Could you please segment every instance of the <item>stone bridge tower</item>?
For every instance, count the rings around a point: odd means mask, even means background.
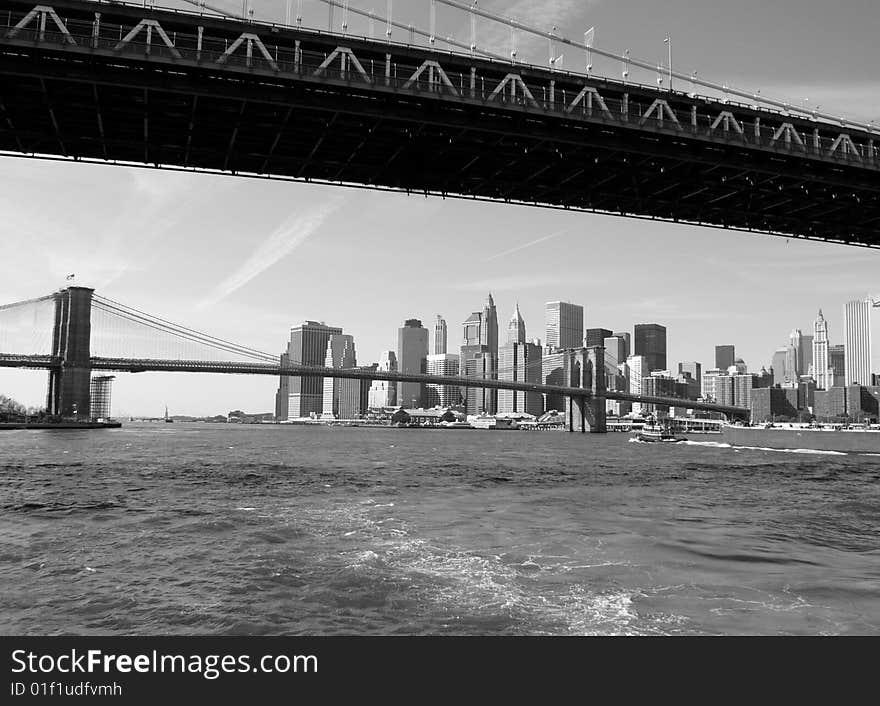
[[[52,339],[52,356],[59,360],[59,366],[50,370],[47,400],[47,410],[49,414],[63,417],[90,419],[90,341],[91,303],[94,289],[79,287],[70,287],[54,294],[55,309]]]

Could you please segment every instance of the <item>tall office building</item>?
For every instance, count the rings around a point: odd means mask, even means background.
[[[447,323],[438,313],[436,320],[434,332],[434,355],[442,355],[447,353]]]
[[[851,301],[844,305],[845,385],[870,385],[872,381],[871,369],[872,355],[871,324],[871,301],[866,299]]]
[[[276,392],[275,401],[275,421],[288,421],[288,416],[290,384],[291,377],[287,376],[281,376],[279,382],[279,387]],[[281,354],[280,359],[280,364],[282,368],[289,364],[289,357],[286,352]]]
[[[614,365],[618,366],[625,363],[628,356],[627,342],[619,335],[614,335],[605,338],[603,342],[606,352],[606,359],[615,361]]]
[[[323,377],[295,377],[283,376],[280,381],[278,395],[276,395],[276,417],[281,420],[320,415],[323,410]],[[292,328],[286,354],[281,360],[292,365],[323,366],[325,362],[328,341],[330,336],[342,334],[342,328],[328,326],[322,322],[307,321],[299,326]],[[285,405],[281,395],[287,390],[287,400]]]
[[[385,380],[374,380],[371,385],[368,395],[368,407],[375,408],[392,407],[397,406],[397,383]],[[397,372],[397,357],[395,351],[387,351],[382,354],[376,370],[382,372]]]
[[[845,346],[841,344],[839,345],[829,346],[828,361],[829,359],[829,366],[833,372],[833,380],[832,387],[843,387],[845,384]]]
[[[583,329],[584,311],[582,306],[567,302],[558,301],[547,303],[545,308],[546,316],[546,333],[545,346],[555,349],[564,349],[581,348],[583,344],[584,328]]]
[[[621,338],[625,343],[625,351],[623,357],[619,360],[623,361],[632,354],[632,336],[630,332],[614,332],[612,336]]]
[[[702,363],[694,361],[678,363],[678,374],[680,378],[686,378],[692,381],[692,386],[689,390],[689,396],[693,397],[693,392],[696,392],[698,397],[702,392]]]
[[[526,342],[526,331],[525,324],[517,304],[515,311],[508,325],[508,343],[499,349],[498,370],[498,379],[521,382],[542,383],[542,351],[540,345]],[[543,410],[543,399],[541,393],[506,390],[499,390],[497,397],[497,413],[525,413],[539,416]]]
[[[630,384],[629,393],[637,395],[642,394],[642,390],[643,378],[648,376],[648,370],[645,356],[639,355],[630,355],[626,362],[630,372]],[[632,409],[633,413],[641,413],[645,410],[643,403],[634,402]]]
[[[114,376],[104,375],[96,375],[90,379],[90,415],[92,419],[111,419],[111,400],[112,382],[115,378]]]
[[[786,367],[786,360],[788,356],[788,348],[779,348],[774,353],[772,358],[771,367],[773,382],[773,386],[784,387],[787,376]]]
[[[442,385],[430,382],[426,387],[427,397],[427,407],[437,406],[448,407],[458,406],[461,402],[460,386],[456,385]],[[427,373],[431,375],[453,377],[459,375],[459,354],[432,354],[427,357]]]
[[[482,311],[473,312],[463,324],[463,339],[459,363],[460,375],[484,377],[488,379],[497,379],[498,350],[498,327],[496,306],[490,292]],[[483,412],[494,414],[497,404],[497,390],[480,390],[462,387],[461,394],[466,403],[467,413],[472,414]],[[479,361],[473,364],[469,363],[479,356]]]
[[[830,364],[829,353],[828,328],[827,323],[820,308],[818,317],[814,324],[814,334],[812,343],[814,376],[818,390],[829,390],[833,385],[834,372]]]
[[[601,328],[591,328],[586,330],[584,343],[584,347],[603,346],[605,339],[612,336],[612,331]]]
[[[735,345],[715,345],[715,368],[722,370],[727,370],[730,366],[734,364],[735,358]]]
[[[666,327],[658,324],[636,324],[634,328],[634,355],[643,356],[646,368],[643,372],[646,376],[653,370],[667,370],[666,345]]]
[[[323,409],[322,416],[341,419],[353,419],[360,415],[360,381],[327,377],[323,379]],[[353,335],[334,334],[329,337],[325,357],[324,366],[330,368],[346,369],[355,368],[357,364]]]
[[[423,327],[421,321],[417,319],[409,319],[398,331],[398,346],[397,355],[399,372],[404,373],[426,374],[427,370],[428,340],[428,330]],[[405,408],[422,407],[426,404],[426,389],[424,383],[411,383],[397,382],[397,403]]]

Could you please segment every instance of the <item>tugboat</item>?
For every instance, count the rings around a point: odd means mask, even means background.
[[[687,441],[687,437],[674,431],[672,424],[672,420],[666,418],[659,424],[653,419],[637,433],[637,440],[644,442],[661,442],[674,443]]]

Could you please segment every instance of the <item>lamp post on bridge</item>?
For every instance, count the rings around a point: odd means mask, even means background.
[[[667,35],[663,42],[667,44],[668,52],[668,89],[671,93],[673,89],[672,82],[672,71],[671,48],[671,37]]]

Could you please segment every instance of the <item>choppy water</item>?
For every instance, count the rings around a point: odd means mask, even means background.
[[[731,449],[711,443],[659,445],[630,443],[627,435],[588,436],[560,433],[388,430],[185,424],[131,424],[119,430],[96,432],[0,432],[0,634],[880,634],[880,458]]]

